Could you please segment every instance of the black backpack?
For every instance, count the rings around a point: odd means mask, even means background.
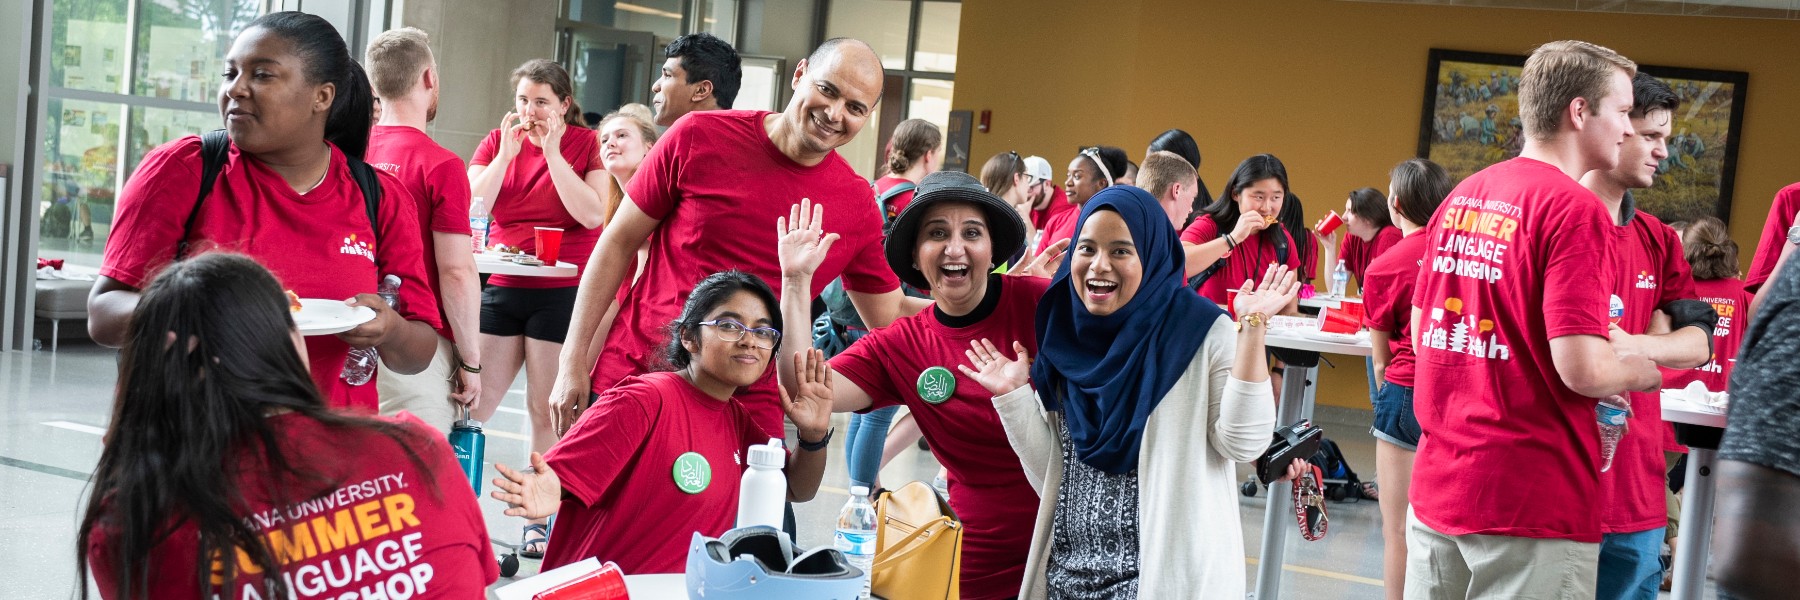
[[[177,260],[184,258],[188,250],[188,238],[191,234],[202,204],[209,195],[219,174],[227,162],[230,146],[229,136],[224,129],[217,129],[201,134],[201,146],[202,168],[199,192],[196,201],[185,222],[181,239],[178,244],[175,256]],[[346,155],[346,160],[353,178],[362,192],[367,217],[371,227],[371,242],[376,241],[379,235],[378,212],[382,196],[382,188],[375,169],[361,160]]]
[[[854,341],[848,332],[848,328],[867,329],[851,302],[840,278],[832,281],[819,296],[827,310],[814,322],[814,347],[820,349],[828,358],[845,349]],[[888,202],[899,194],[917,189],[917,185],[909,181],[903,181],[876,197],[877,208],[884,220],[883,228],[884,234],[896,216],[888,213]],[[929,296],[902,283],[902,290],[909,295],[917,298]]]
[[[1322,471],[1324,494],[1328,499],[1340,502],[1353,499],[1362,499],[1361,481],[1335,442],[1327,438],[1322,438],[1318,450],[1308,460]]]

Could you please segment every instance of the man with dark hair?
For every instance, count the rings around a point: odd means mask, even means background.
[[[681,36],[667,45],[660,76],[652,85],[655,124],[664,127],[671,125],[678,119],[692,111],[730,109],[740,88],[742,76],[741,58],[731,45],[707,32]]]
[[[1700,301],[1677,232],[1653,216],[1637,210],[1630,190],[1649,188],[1654,182],[1657,164],[1668,154],[1667,144],[1679,99],[1665,83],[1640,71],[1633,79],[1632,135],[1621,145],[1619,162],[1613,169],[1589,171],[1581,183],[1602,200],[1615,220],[1615,272],[1611,282],[1612,344],[1618,354],[1642,355],[1666,368],[1685,369],[1701,366],[1711,358],[1711,339],[1717,316],[1710,303]],[[1667,521],[1665,446],[1674,449],[1673,439],[1661,418],[1660,393],[1631,392],[1627,401],[1631,410],[1625,435],[1618,443],[1611,468],[1601,479],[1601,523],[1603,535],[1598,564],[1597,599],[1655,599],[1662,576],[1661,553]]]

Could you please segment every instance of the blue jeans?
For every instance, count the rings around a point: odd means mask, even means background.
[[[1664,528],[1658,528],[1642,532],[1604,535],[1599,556],[1598,571],[1597,600],[1656,600],[1663,573],[1661,550],[1664,538]]]
[[[1413,388],[1386,382],[1378,391],[1372,401],[1374,411],[1371,432],[1377,439],[1393,444],[1404,449],[1416,451],[1421,435],[1421,429],[1417,421],[1413,408]]]
[[[852,414],[846,444],[848,478],[851,486],[868,486],[873,492],[873,484],[878,474],[887,435],[898,406],[891,406],[860,414]]]

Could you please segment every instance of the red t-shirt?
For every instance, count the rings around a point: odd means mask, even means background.
[[[300,480],[271,481],[265,461],[246,452],[235,473],[245,500],[237,514],[266,538],[296,598],[477,598],[499,575],[483,516],[448,443],[440,433],[407,413],[391,418],[413,442],[404,445],[377,431],[329,427],[309,418],[291,413],[269,418],[278,431],[284,457],[303,469],[318,470],[333,483],[317,489]],[[152,599],[189,600],[206,597],[196,576],[199,532],[191,521],[179,527],[149,555],[148,588]],[[104,524],[96,529],[87,551],[102,598],[110,598],[120,574],[106,551],[109,530]],[[257,564],[239,551],[236,588],[215,597],[254,598],[250,590],[261,578],[245,575]],[[410,449],[428,468],[421,470],[409,453]]]
[[[731,269],[743,270],[779,287],[780,273],[775,230],[776,220],[804,197],[825,208],[824,230],[842,235],[813,277],[813,298],[840,275],[848,291],[885,294],[900,287],[882,252],[882,223],[869,185],[834,151],[819,164],[807,168],[791,160],[770,142],[763,126],[767,111],[700,111],[676,122],[651,150],[627,188],[629,199],[651,218],[662,221],[648,241],[649,254],[642,273],[623,302],[593,372],[592,389],[598,393],[630,375],[654,371],[668,324],[677,318],[693,286],[711,274]],[[772,374],[737,395],[765,430],[781,431],[783,417]]]
[[[1422,432],[1412,485],[1428,493],[1413,496],[1414,513],[1423,523],[1446,535],[1482,534],[1600,542],[1599,440],[1594,410],[1597,400],[1572,392],[1562,382],[1551,359],[1550,339],[1573,335],[1607,336],[1608,278],[1613,267],[1608,249],[1614,225],[1600,200],[1552,165],[1526,158],[1516,158],[1486,168],[1460,183],[1436,212],[1425,235],[1428,247],[1412,304],[1423,311],[1415,354],[1415,410]]]
[[[1746,291],[1743,281],[1736,278],[1694,281],[1694,288],[1698,299],[1711,303],[1719,317],[1714,329],[1713,356],[1707,363],[1694,369],[1663,369],[1665,389],[1685,388],[1690,382],[1701,381],[1709,391],[1721,392],[1727,390],[1729,378],[1748,322],[1743,316],[1753,295]],[[1672,428],[1665,428],[1663,449],[1669,451],[1686,452],[1688,448],[1675,442]]]
[[[884,223],[896,218],[912,200],[916,191],[916,183],[900,177],[891,175],[880,178],[874,182],[876,198],[903,183],[914,183],[915,189],[898,192],[888,199],[883,207],[883,213]]]
[[[1347,234],[1340,246],[1340,258],[1345,261],[1347,269],[1363,289],[1368,287],[1363,275],[1374,260],[1400,241],[1403,235],[1398,227],[1389,226],[1381,229],[1367,242],[1358,237]]]
[[[1774,269],[1787,239],[1787,232],[1795,223],[1796,212],[1800,210],[1800,183],[1794,183],[1778,191],[1774,198],[1758,243],[1746,281],[1746,289],[1753,293],[1774,274]]]
[[[562,502],[542,565],[545,570],[593,557],[617,563],[626,574],[679,573],[685,570],[687,549],[694,531],[715,538],[735,526],[739,487],[747,447],[781,435],[765,433],[736,398],[723,402],[702,392],[676,372],[655,372],[627,379],[608,389],[545,456],[570,498]],[[678,478],[706,482],[695,494],[678,487]],[[704,462],[677,462],[687,453],[697,453]],[[704,463],[705,469],[690,468]]]
[[[1076,234],[1075,228],[1080,215],[1080,207],[1064,203],[1069,209],[1049,215],[1040,230],[1039,242],[1033,254],[1041,254],[1047,247],[1061,240],[1071,240]]]
[[[1660,393],[1631,392],[1628,396],[1632,410],[1626,434],[1617,446],[1612,467],[1602,475],[1602,525],[1604,533],[1632,533],[1644,531],[1667,525],[1665,482],[1667,467],[1663,452],[1665,424],[1660,413]],[[1652,215],[1639,211],[1628,225],[1612,227],[1611,245],[1617,266],[1609,290],[1623,312],[1617,323],[1628,334],[1645,334],[1655,310],[1674,300],[1698,297],[1677,233]]]
[[[1279,235],[1287,244],[1285,265],[1292,269],[1300,269],[1300,251],[1292,236],[1278,224],[1242,241],[1223,258],[1224,266],[1218,270],[1201,285],[1199,294],[1222,306],[1227,306],[1227,289],[1237,289],[1247,279],[1259,284],[1269,265],[1278,261],[1279,253],[1267,236]],[[1203,244],[1219,238],[1218,224],[1211,215],[1200,215],[1181,233],[1181,240],[1188,243]]]
[[[383,197],[379,205],[380,235],[373,238],[361,190],[351,176],[344,155],[334,147],[325,181],[305,196],[297,193],[280,176],[260,161],[243,159],[234,145],[188,236],[190,257],[213,249],[247,254],[272,271],[283,286],[303,298],[343,299],[377,291],[381,275],[392,274],[401,277],[399,313],[407,319],[440,328],[438,305],[426,279],[413,200],[407,188],[392,176],[381,174]],[[192,213],[199,190],[201,141],[198,136],[186,136],[153,149],[146,155],[120,195],[100,274],[140,290],[149,284],[156,272],[173,258],[188,215]],[[374,413],[378,407],[376,385],[350,386],[339,377],[351,346],[334,335],[305,337],[312,376],[329,405],[338,408],[351,407]]]
[[[601,232],[599,228],[587,229],[567,211],[557,192],[541,147],[526,140],[515,158],[510,162],[496,198],[486,199],[492,218],[490,245],[500,243],[517,247],[526,253],[536,252],[535,227],[555,227],[564,229],[558,260],[571,263],[583,271]],[[562,155],[576,175],[585,178],[590,171],[604,169],[597,157],[597,132],[583,127],[570,127],[565,130],[560,144]],[[503,287],[540,289],[578,286],[579,277],[545,277],[492,275],[487,283]],[[501,132],[496,128],[484,138],[470,161],[470,165],[488,165],[498,153]]]
[[[1038,353],[1034,325],[1037,303],[1049,285],[1046,279],[998,276],[1000,297],[992,313],[979,321],[960,328],[942,324],[934,308],[896,321],[892,326],[874,331],[832,359],[830,365],[874,399],[870,409],[903,404],[909,407],[925,438],[948,472],[950,503],[965,525],[961,589],[964,599],[1009,598],[1018,595],[1036,517],[1037,495],[1025,477],[1018,457],[1010,446],[989,392],[957,369],[972,341],[985,338],[1010,353],[1011,342],[1021,342],[1032,356]],[[934,366],[946,369],[954,382],[951,397],[936,405],[923,399],[919,391],[921,376]]]
[[[441,296],[441,286],[434,248],[433,233],[472,235],[469,223],[470,185],[463,162],[457,155],[439,145],[421,130],[406,126],[377,126],[372,129],[365,160],[371,165],[396,177],[412,194],[417,206],[417,219],[423,244],[422,258],[427,279],[435,296]],[[447,316],[442,311],[444,303],[439,301],[440,335],[451,341],[455,341]]]
[[[1073,211],[1078,212],[1078,207],[1068,202],[1066,192],[1060,186],[1051,186],[1052,196],[1047,206],[1041,210],[1034,210],[1030,213],[1032,225],[1040,232],[1048,231],[1050,219],[1064,213]]]
[[[1384,372],[1386,382],[1410,388],[1414,386],[1415,358],[1411,338],[1411,318],[1415,285],[1423,268],[1423,261],[1428,245],[1424,230],[1402,238],[1374,259],[1360,278],[1365,309],[1363,324],[1369,329],[1390,332],[1389,347],[1392,357]]]

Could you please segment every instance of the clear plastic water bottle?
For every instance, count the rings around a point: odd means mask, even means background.
[[[1331,274],[1329,284],[1329,292],[1332,297],[1341,299],[1345,297],[1349,275],[1345,260],[1340,260]]]
[[[364,385],[372,379],[377,367],[379,356],[375,347],[367,348],[352,348],[346,359],[340,375],[348,384],[355,386]],[[383,277],[377,294],[391,307],[397,308],[399,303],[398,293],[401,282],[397,276],[390,274]]]
[[[1610,469],[1619,442],[1625,435],[1627,428],[1627,420],[1631,412],[1629,403],[1625,398],[1616,395],[1596,404],[1596,418],[1601,438],[1601,471],[1604,472]]]
[[[469,221],[472,234],[473,251],[478,252],[484,251],[488,245],[488,233],[491,217],[489,210],[485,205],[485,199],[481,197],[475,197],[471,200]]]
[[[850,490],[850,498],[840,513],[835,535],[835,548],[845,554],[850,564],[863,571],[863,586],[858,598],[864,600],[870,598],[871,573],[877,542],[877,517],[875,509],[868,499],[869,489],[865,486],[853,486]]]

